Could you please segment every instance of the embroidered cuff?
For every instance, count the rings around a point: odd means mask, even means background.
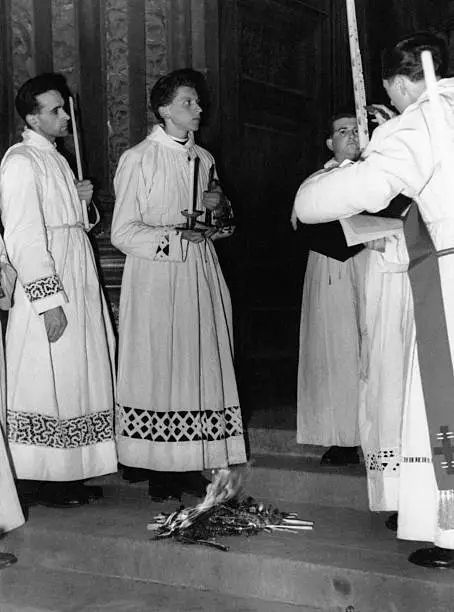
[[[156,261],[169,262],[183,262],[184,256],[181,237],[177,231],[172,230],[162,234],[159,240],[154,257],[152,258]]]
[[[24,285],[24,290],[27,297],[32,304],[35,310],[40,314],[52,308],[62,305],[68,301],[60,279],[58,275],[55,274],[44,278],[38,279]]]

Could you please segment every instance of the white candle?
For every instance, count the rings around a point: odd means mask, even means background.
[[[195,157],[191,157],[189,160],[189,194],[188,213],[193,213],[194,209],[194,192],[195,184],[194,186],[195,172]]]
[[[79,181],[83,180],[81,157],[78,138],[78,134],[76,120],[75,116],[74,103],[73,99],[70,95],[69,100],[70,114],[73,132],[73,136],[76,159],[78,179]],[[89,227],[88,212],[87,204],[84,199],[81,203],[82,209],[83,224],[86,229],[90,228]]]
[[[421,58],[426,86],[431,108],[433,135],[435,143],[435,149],[438,153],[441,159],[443,159],[448,149],[445,135],[444,124],[444,117],[437,85],[437,79],[435,73],[432,55],[430,51],[422,51]]]
[[[354,92],[355,108],[358,126],[358,133],[360,149],[362,150],[367,146],[369,139],[364,79],[358,34],[355,3],[355,0],[346,0],[347,15],[352,74]]]

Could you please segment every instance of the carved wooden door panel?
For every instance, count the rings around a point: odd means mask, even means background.
[[[329,21],[324,1],[272,0],[225,0],[220,3],[220,64],[221,168],[227,189],[233,200],[238,219],[238,229],[234,239],[218,247],[233,295],[240,369],[246,387],[250,389],[255,373],[260,372],[270,382],[268,373],[286,377],[293,393],[295,388],[302,283],[307,252],[299,236],[290,228],[289,217],[295,192],[302,179],[319,166],[329,101],[325,91],[329,61],[326,43]]]

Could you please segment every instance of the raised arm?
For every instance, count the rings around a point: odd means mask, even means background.
[[[401,193],[413,198],[421,191],[431,175],[433,164],[431,157],[429,136],[421,113],[415,116],[396,119],[392,129],[383,126],[376,131],[386,129],[386,137],[373,138],[365,154],[365,159],[346,167],[342,167],[311,177],[302,184],[297,193],[294,206],[298,218],[305,223],[318,223],[348,217],[363,211],[376,212],[385,208],[393,197]]]

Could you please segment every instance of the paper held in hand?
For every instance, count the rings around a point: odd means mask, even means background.
[[[348,218],[340,219],[340,221],[345,237],[348,246],[353,246],[389,236],[396,235],[403,231],[403,221],[400,219],[390,218],[368,215],[359,214]]]

